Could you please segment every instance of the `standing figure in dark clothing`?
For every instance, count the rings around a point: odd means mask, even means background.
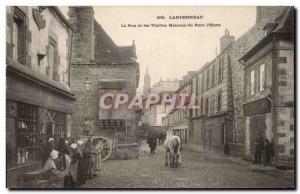
[[[153,154],[155,153],[156,146],[157,142],[156,138],[157,140],[157,138],[155,134],[150,134],[148,138],[147,142],[149,145],[150,149],[150,153]]]
[[[256,163],[260,164],[261,162],[261,154],[264,146],[264,142],[262,141],[264,141],[260,131],[258,130],[255,135],[255,163]]]
[[[265,164],[267,165],[271,165],[272,163],[272,162],[274,155],[273,144],[267,139],[265,139],[265,159],[266,157]]]
[[[76,154],[74,157],[75,158],[76,158],[78,162],[77,177],[77,185],[78,187],[82,185],[83,183],[84,185],[86,181],[85,174],[85,162],[83,156],[83,142],[82,140],[78,140],[77,145],[78,143],[78,146]]]
[[[89,139],[85,144],[83,150],[84,167],[85,169],[85,178],[87,179],[91,179],[93,178],[92,167],[92,161],[91,142]]]

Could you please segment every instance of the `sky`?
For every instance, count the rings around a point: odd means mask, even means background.
[[[187,6],[183,7],[106,7],[94,6],[94,17],[118,46],[122,46],[131,45],[134,39],[136,44],[137,60],[140,65],[140,82],[138,92],[142,91],[144,76],[147,66],[151,77],[151,86],[160,80],[175,79],[181,79],[189,71],[195,71],[201,68],[205,63],[213,60],[220,49],[220,37],[224,35],[226,27],[230,32],[230,34],[238,38],[255,24],[256,7],[248,7],[205,7],[201,6],[191,7]],[[134,24],[170,24],[168,23],[178,24],[213,23],[222,25],[219,27],[174,27],[170,28],[156,27],[141,28],[137,27],[121,27],[121,25]],[[203,19],[169,19],[169,16],[203,16]],[[67,16],[68,7],[60,7],[63,13]],[[163,16],[167,19],[157,19],[157,16]]]

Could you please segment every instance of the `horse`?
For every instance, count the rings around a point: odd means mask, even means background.
[[[176,134],[175,136],[171,130],[168,130],[167,133],[166,138],[164,142],[164,146],[166,150],[165,160],[166,159],[165,165],[167,166],[170,164],[171,167],[173,168],[177,168],[179,163],[180,164],[181,164],[181,160],[180,147],[181,143],[180,136],[179,138]],[[168,152],[169,154],[169,160],[170,160],[168,164]]]

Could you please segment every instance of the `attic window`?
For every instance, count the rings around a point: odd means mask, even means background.
[[[275,29],[276,25],[275,23],[266,23],[265,27],[263,29],[266,37],[268,34],[269,34]]]

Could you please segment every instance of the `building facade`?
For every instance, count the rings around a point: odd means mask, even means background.
[[[273,143],[275,152],[275,164],[279,166],[282,165],[293,165],[294,155],[294,64],[294,11],[292,7],[287,7],[278,17],[274,22],[267,23],[264,28],[265,30],[265,37],[259,42],[248,52],[241,58],[241,62],[245,65],[245,99],[244,110],[246,118],[245,121],[245,155],[253,160],[255,149],[255,139],[258,132],[266,139]]]
[[[184,75],[182,80],[180,80],[180,84],[178,89],[176,91],[177,96],[186,96],[185,104],[185,108],[178,108],[179,104],[178,103],[176,104],[174,109],[169,109],[168,113],[163,117],[163,121],[164,129],[167,130],[172,130],[175,134],[176,132],[181,139],[182,143],[182,145],[189,143],[190,135],[191,137],[190,130],[190,124],[189,120],[191,116],[193,109],[193,108],[189,106],[190,100],[189,102],[192,92],[192,78],[196,75],[196,71],[190,71],[185,75]]]
[[[74,113],[72,119],[73,135],[84,135],[83,126],[85,118],[90,120],[93,124],[94,128],[91,134],[120,139],[119,140],[120,143],[136,143],[138,136],[138,119],[135,110],[128,110],[125,105],[116,110],[112,108],[106,109],[100,107],[100,100],[102,96],[108,93],[117,94],[128,94],[130,100],[136,93],[136,89],[139,83],[139,65],[136,60],[135,43],[129,46],[117,46],[101,26],[94,18],[94,12],[92,7],[69,7],[70,23],[74,30],[72,42],[71,88],[78,100],[74,105]],[[112,104],[116,97],[111,97],[106,99],[105,104]]]
[[[198,104],[200,104],[200,110],[193,112],[191,128],[191,133],[190,137],[193,137],[192,142],[200,145],[204,148],[212,149],[234,155],[244,155],[245,143],[245,126],[244,128],[245,117],[242,105],[244,102],[244,67],[239,60],[242,56],[259,42],[264,36],[264,32],[263,28],[266,23],[274,20],[283,11],[285,7],[257,7],[257,13],[256,24],[236,40],[230,34],[228,30],[225,30],[225,35],[220,40],[220,54],[210,62],[205,65],[199,70],[199,74],[193,79],[193,91],[198,97]]]
[[[21,186],[22,182],[22,174],[27,171],[35,169],[41,166],[43,148],[50,137],[54,137],[56,143],[62,138],[70,137],[71,129],[71,123],[72,105],[75,99],[73,94],[70,89],[69,84],[71,37],[72,31],[69,23],[57,7],[32,7],[8,6],[6,9],[6,77],[6,128],[7,170],[7,187],[12,188]]]
[[[144,110],[143,117],[143,125],[147,134],[150,132],[159,132],[163,130],[163,124],[162,120],[169,110],[169,105],[167,102],[164,106],[160,103],[156,103],[154,104],[150,104],[150,105],[149,109]],[[160,80],[160,81],[154,84],[150,89],[150,93],[153,94],[159,95],[162,100],[163,96],[170,95],[178,89],[179,85],[179,81],[177,80]],[[149,93],[145,93],[144,96],[146,100]]]

